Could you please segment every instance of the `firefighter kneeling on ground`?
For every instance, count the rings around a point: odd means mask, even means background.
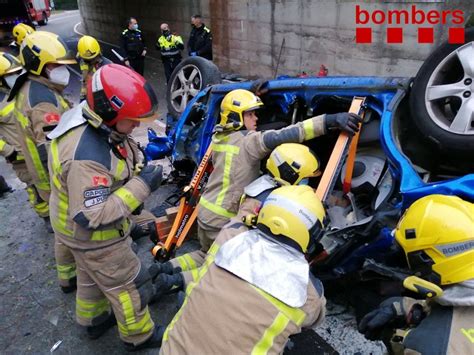
[[[142,166],[141,153],[136,142],[129,136],[141,121],[154,121],[157,117],[157,98],[151,86],[142,76],[130,69],[120,65],[112,64],[99,68],[88,83],[87,102],[83,102],[64,116],[60,124],[51,134],[50,170],[52,183],[51,214],[53,225],[58,237],[72,252],[77,264],[76,321],[86,327],[88,336],[96,339],[117,322],[120,337],[128,351],[160,346],[164,327],[154,325],[147,305],[154,292],[150,275],[131,248],[129,217],[160,184],[162,177],[162,166]]]
[[[265,201],[256,221],[256,228],[249,230],[241,221],[231,225],[222,231],[211,248],[204,264],[199,271],[199,278],[187,288],[184,303],[165,332],[160,354],[221,354],[282,353],[289,336],[301,332],[301,327],[313,327],[323,320],[325,312],[325,301],[322,283],[311,275],[304,253],[322,231],[325,213],[322,204],[309,186],[284,186],[272,191]]]
[[[382,302],[379,308],[367,314],[360,323],[359,329],[369,340],[383,339],[388,349],[394,354],[428,354],[432,355],[457,354],[473,354],[474,332],[473,324],[474,316],[474,205],[455,196],[429,195],[413,203],[402,217],[395,231],[395,238],[406,257],[410,269],[421,278],[445,290],[438,290],[441,295],[428,300],[418,300],[408,297],[393,297]]]
[[[82,75],[82,82],[80,96],[80,101],[86,100],[87,90],[87,82],[92,76],[98,68],[108,64],[113,64],[110,60],[104,57],[101,52],[101,48],[98,42],[94,37],[88,36],[84,36],[78,41],[77,50],[77,55],[80,60],[79,64]]]
[[[197,221],[198,225],[198,236],[201,246],[200,250],[187,254],[191,261],[199,263],[204,259],[209,248],[224,225],[237,214],[240,200],[246,186],[256,179],[260,174],[260,161],[274,149],[282,143],[299,143],[325,134],[330,130],[343,130],[352,135],[358,130],[358,124],[361,120],[360,116],[350,113],[325,114],[314,117],[278,130],[272,130],[257,132],[257,120],[256,111],[264,105],[258,96],[247,90],[237,89],[226,94],[221,104],[220,122],[216,127],[211,143],[212,153],[211,159],[214,167],[199,202]]]
[[[295,143],[285,143],[274,149],[267,160],[266,167],[268,173],[263,175],[245,187],[237,215],[231,219],[223,228],[224,229],[247,218],[247,223],[251,223],[258,213],[263,202],[272,191],[281,186],[294,185],[307,182],[308,178],[320,175],[318,158],[314,154],[307,146]],[[194,259],[190,258],[189,253],[161,264],[156,262],[149,269],[154,278],[157,289],[156,299],[171,290],[175,291],[186,288],[192,281],[196,281],[199,274],[199,268],[203,265],[205,258],[198,260],[198,255],[194,254]]]

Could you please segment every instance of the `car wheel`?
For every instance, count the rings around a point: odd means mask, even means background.
[[[46,13],[44,11],[42,14],[42,18],[43,17],[41,21],[38,21],[38,24],[42,26],[48,25],[47,24],[48,22],[48,18]]]
[[[422,134],[437,146],[440,152],[444,154],[454,154],[465,157],[474,153],[474,28],[465,30],[465,44],[450,44],[446,42],[436,49],[423,64],[415,78],[410,97],[410,107],[415,124]]]
[[[219,83],[221,82],[221,75],[219,70],[213,62],[201,57],[191,57],[185,59],[176,67],[171,76],[167,88],[167,103],[168,111],[173,117],[178,118],[188,104],[197,94],[201,90],[207,86]]]

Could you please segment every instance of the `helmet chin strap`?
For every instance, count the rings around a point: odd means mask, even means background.
[[[112,129],[108,126],[104,124],[103,119],[96,113],[86,104],[84,106],[82,110],[83,116],[87,121],[87,122],[95,128],[99,130],[107,136],[108,136],[112,133]]]
[[[108,140],[112,147],[112,150],[117,157],[122,158],[127,158],[127,152],[124,147],[123,143],[127,135],[116,130],[115,125],[112,128],[103,123],[103,119],[96,113],[86,104],[83,108],[83,115],[87,122],[99,131],[101,135],[108,138]]]
[[[237,122],[233,122],[223,125],[221,125],[219,124],[214,127],[213,133],[218,133],[230,131],[236,131],[245,129],[245,126]]]

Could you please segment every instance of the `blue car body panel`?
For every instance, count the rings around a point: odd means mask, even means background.
[[[406,208],[417,199],[430,194],[439,194],[456,195],[467,200],[474,201],[474,173],[450,180],[431,183],[425,183],[399,147],[394,129],[394,113],[400,102],[409,90],[411,78],[389,77],[323,77],[319,78],[286,78],[268,81],[264,88],[268,90],[265,97],[273,100],[280,108],[283,113],[289,113],[293,103],[297,97],[304,100],[309,108],[318,105],[313,99],[328,96],[341,96],[349,98],[356,96],[366,96],[366,106],[377,112],[381,116],[380,133],[380,140],[384,151],[390,163],[390,169],[400,185],[400,190],[403,198],[402,207]],[[163,141],[172,145],[171,157],[173,161],[178,161],[186,157],[198,164],[205,153],[207,148],[210,143],[214,127],[219,114],[220,102],[225,94],[235,89],[251,89],[253,82],[241,82],[237,83],[214,85],[203,90],[194,97],[170,131],[169,137]],[[186,143],[186,153],[179,143],[184,141],[189,133],[186,123],[192,111],[198,103],[205,112],[202,123],[194,134],[195,138]],[[150,145],[159,144],[150,139]],[[150,159],[156,159],[156,156],[149,156]],[[208,96],[207,101],[199,103]],[[163,149],[154,149],[163,153]],[[147,147],[147,151],[152,152],[151,148]]]

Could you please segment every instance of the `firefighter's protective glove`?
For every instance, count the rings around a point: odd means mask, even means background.
[[[139,225],[135,224],[134,223],[130,232],[130,236],[132,239],[134,241],[141,238],[149,235],[149,230]]]
[[[149,187],[151,191],[152,192],[156,190],[160,185],[162,180],[162,166],[148,165],[142,169],[138,175],[138,177],[144,181]]]
[[[352,113],[342,112],[343,113],[331,114],[325,114],[325,123],[326,131],[337,130],[341,130],[346,132],[351,135],[354,135],[359,129],[359,123],[362,122],[362,117],[356,114]]]
[[[372,340],[381,339],[382,332],[387,329],[397,329],[395,328],[406,326],[407,324],[406,320],[408,312],[404,309],[403,302],[403,297],[392,297],[382,302],[377,309],[374,310],[365,315],[361,321],[358,328],[359,332],[363,334],[367,339]]]
[[[163,263],[156,262],[151,265],[148,270],[152,279],[153,282],[155,282],[156,278],[159,274],[164,273],[170,275],[181,272],[181,268],[179,267],[174,267],[172,263],[168,261]]]

